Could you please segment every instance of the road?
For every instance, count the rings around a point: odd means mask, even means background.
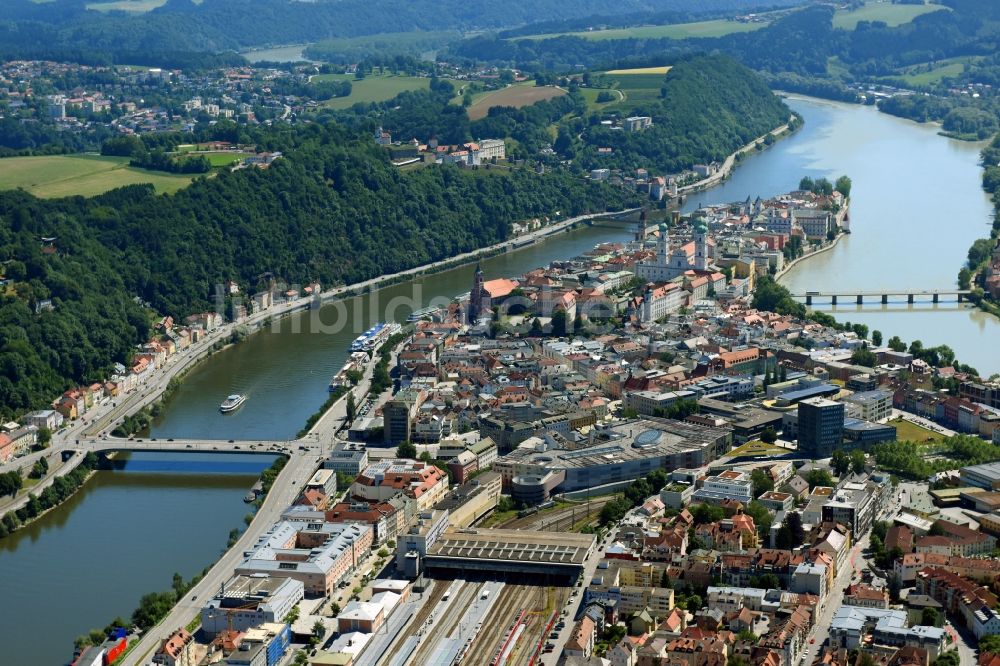
[[[233,573],[242,560],[244,551],[249,550],[294,500],[302,485],[319,465],[320,457],[316,452],[300,455],[293,455],[278,476],[264,502],[255,515],[254,519],[232,548],[226,551],[205,576],[170,612],[162,622],[145,634],[122,662],[121,666],[135,666],[148,663],[149,658],[167,636],[178,628],[186,626],[200,611],[203,605]]]
[[[821,648],[829,637],[829,628],[836,611],[842,606],[845,590],[853,581],[856,576],[860,579],[860,572],[868,564],[863,554],[869,548],[871,532],[869,531],[857,542],[853,545],[846,564],[839,572],[809,635],[810,640],[806,645],[800,663],[811,664],[811,659]],[[885,512],[878,515],[874,520],[886,520],[897,513],[902,504],[903,489],[899,488],[891,490],[894,494],[887,506]]]
[[[737,155],[746,153],[757,148],[757,146],[766,140],[768,136],[778,136],[789,129],[789,123],[783,125],[752,141],[728,156],[717,172],[697,182],[678,188],[678,195],[688,194],[708,189],[715,186],[729,176],[735,165]]]
[[[542,653],[537,663],[547,666],[555,666],[559,662],[563,647],[569,640],[575,623],[574,619],[579,611],[584,595],[584,591],[596,574],[598,565],[605,555],[608,545],[614,542],[617,532],[617,526],[608,532],[603,540],[599,539],[597,546],[591,556],[585,560],[581,586],[573,588],[568,604],[563,607],[564,614],[559,618],[565,621],[565,625],[562,630],[552,629],[559,635],[554,640],[546,638],[546,642],[554,642],[555,648],[551,653]]]

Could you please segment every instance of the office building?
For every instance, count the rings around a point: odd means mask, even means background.
[[[816,458],[826,458],[831,456],[834,450],[840,447],[843,439],[844,405],[825,398],[816,397],[798,402],[798,447],[800,453]]]
[[[225,582],[220,590],[203,608],[201,614],[201,627],[209,637],[226,630],[244,632],[265,623],[280,622],[304,596],[304,587],[301,581],[288,578],[275,578],[262,574],[249,575],[235,575]]]

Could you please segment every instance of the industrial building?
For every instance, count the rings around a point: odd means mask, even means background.
[[[596,548],[596,536],[583,534],[494,529],[453,529],[445,530],[427,551],[424,567],[428,572],[449,576],[458,574],[465,578],[478,574],[484,578],[515,576],[520,581],[526,576],[536,576],[567,581],[575,580],[582,570],[586,560]]]
[[[210,638],[223,630],[243,632],[265,623],[280,622],[304,596],[304,587],[301,581],[289,578],[273,578],[265,574],[235,575],[223,584],[221,590],[203,608],[201,614],[201,627]]]
[[[609,427],[595,427],[587,440],[575,442],[551,433],[527,440],[514,451],[498,459],[493,468],[502,475],[504,488],[509,488],[514,499],[530,504],[545,502],[552,493],[582,490],[643,477],[658,468],[677,469],[703,466],[729,450],[732,440],[732,430],[699,425],[688,422],[654,418],[634,420]]]
[[[960,472],[961,478],[961,485],[982,488],[989,491],[1000,490],[1000,462],[982,464],[963,467]]]

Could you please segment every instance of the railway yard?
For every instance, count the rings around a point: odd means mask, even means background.
[[[569,594],[569,588],[521,585],[490,581],[459,580],[430,580],[416,602],[420,607],[392,640],[379,661],[394,666],[446,666],[452,664],[495,664],[528,665],[541,652]]]

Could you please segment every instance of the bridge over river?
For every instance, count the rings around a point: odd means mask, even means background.
[[[812,305],[815,300],[826,300],[832,305],[837,305],[838,299],[853,300],[857,304],[863,304],[866,299],[873,300],[877,299],[883,304],[888,304],[891,297],[905,297],[907,303],[925,302],[940,303],[944,298],[948,302],[963,302],[971,292],[967,290],[950,288],[925,290],[913,289],[886,289],[871,291],[848,290],[840,291],[808,291],[804,293],[793,293],[792,297],[798,299],[804,299],[806,305]]]

